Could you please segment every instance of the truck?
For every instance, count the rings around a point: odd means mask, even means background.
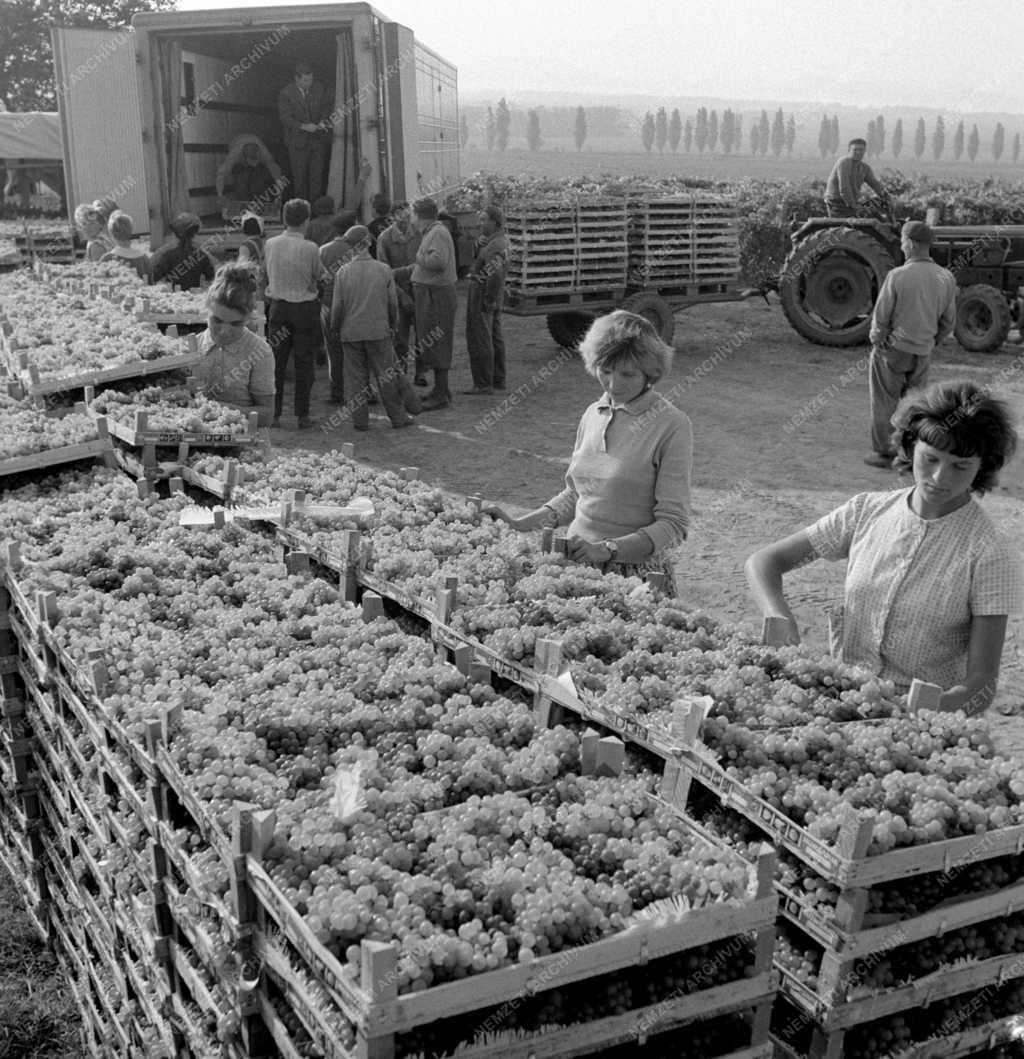
[[[372,171],[362,190],[363,207],[372,193],[381,191],[394,200],[441,195],[459,180],[459,120],[456,68],[417,40],[412,30],[390,20],[366,3],[346,3],[135,14],[131,27],[118,30],[54,28],[53,47],[68,195],[70,206],[108,195],[132,216],[137,234],[146,235],[154,248],[166,241],[173,216],[185,209],[202,217],[204,237],[239,242],[237,219],[225,218],[217,200],[217,173],[233,140],[244,133],[257,136],[285,171],[288,164],[276,102],[281,89],[292,81],[295,63],[305,59],[334,101],[327,191],[339,206],[352,196],[364,158]]]

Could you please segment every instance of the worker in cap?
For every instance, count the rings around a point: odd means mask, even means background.
[[[910,390],[926,386],[933,349],[952,332],[955,322],[957,285],[952,273],[931,259],[932,228],[923,221],[913,220],[904,224],[901,233],[901,246],[906,262],[886,275],[874,307],[870,330],[871,350],[869,369],[872,453],[863,461],[873,467],[890,468],[897,451],[893,438],[892,417],[900,400]]]
[[[359,250],[363,249],[363,243],[366,242],[366,249],[369,249],[369,243],[372,238],[371,234],[367,226],[360,224],[349,227],[343,237],[346,243],[355,250]]]
[[[369,428],[369,407],[373,382],[377,384],[384,407],[394,429],[410,426],[414,421],[407,411],[399,379],[402,374],[395,356],[392,335],[397,319],[397,297],[395,283],[390,267],[372,258],[369,251],[371,237],[367,226],[357,224],[347,229],[342,239],[352,248],[348,261],[337,270],[334,281],[329,330],[341,341],[344,378],[345,412],[356,430],[364,431]]]

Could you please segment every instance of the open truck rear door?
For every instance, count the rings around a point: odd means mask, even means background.
[[[137,234],[149,233],[150,223],[145,175],[134,30],[102,30],[53,27],[52,38],[68,203],[71,212],[77,204],[108,196],[116,201],[119,207],[132,216]]]

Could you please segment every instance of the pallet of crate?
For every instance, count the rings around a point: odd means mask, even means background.
[[[172,753],[175,728],[174,711],[168,710],[150,726],[151,751],[164,791],[153,799],[164,822],[157,835],[176,880],[163,883],[172,917],[187,915],[192,947],[201,963],[208,946],[197,932],[195,910],[187,905],[187,891],[199,896],[208,916],[226,933],[240,942],[241,978],[252,978],[253,1002],[243,1021],[243,1039],[253,1048],[268,1032],[280,1054],[296,1054],[295,1043],[280,1015],[283,1007],[320,1055],[382,1057],[394,1054],[395,1038],[445,1018],[467,1018],[471,1028],[524,996],[577,986],[584,991],[606,985],[609,977],[642,965],[652,975],[659,959],[676,958],[706,945],[744,938],[738,948],[750,947],[751,966],[733,981],[662,998],[655,1004],[574,1027],[550,1027],[541,1034],[491,1038],[466,1054],[511,1059],[536,1054],[573,1056],[694,1021],[742,1011],[749,1020],[751,1044],[738,1055],[766,1056],[768,1020],[775,984],[769,969],[776,904],[770,881],[775,857],[767,851],[752,869],[751,897],[746,903],[702,907],[675,923],[643,922],[624,933],[587,946],[418,993],[397,996],[395,968],[400,954],[394,946],[363,942],[363,975],[358,984],[319,942],[264,868],[261,858],[274,834],[274,813],[238,804],[230,843],[193,794]],[[230,901],[204,892],[200,873],[190,868],[181,840],[173,837],[171,825],[184,823],[200,833],[215,861],[230,871]],[[341,1038],[351,1039],[351,1046],[338,1046]]]
[[[155,1036],[170,1054],[203,1056],[219,1048],[215,1033],[195,1016],[197,992],[204,1001],[218,993],[218,982],[202,983],[194,958],[182,950],[173,932],[162,850],[153,836],[159,833],[150,780],[113,739],[99,702],[86,703],[59,677],[50,691],[35,686],[35,674],[22,668],[23,692],[35,734],[36,756],[33,772],[45,826],[43,836],[48,891],[56,908],[51,934],[60,958],[72,978],[87,1030],[113,1050],[95,1053],[123,1056],[133,1049],[146,1056]],[[135,1022],[118,1020],[115,1009],[135,1004],[141,1017]],[[137,895],[116,894],[109,883],[114,865],[118,887],[133,887]],[[231,1015],[231,1003],[219,994],[216,1004],[221,1015]]]
[[[102,796],[96,773],[85,760],[81,737],[72,736],[60,720],[51,690],[38,686],[35,672],[22,664],[16,674],[5,674],[3,707],[7,714],[16,709],[32,742],[31,787],[36,816],[32,830],[32,865],[21,865],[23,899],[42,937],[48,939],[66,973],[80,1009],[89,1054],[117,1056],[145,1054],[145,1034],[133,1036],[125,1013],[136,996],[125,989],[118,941],[111,929],[112,918],[107,884],[111,838],[96,807]],[[44,904],[34,900],[27,885],[32,879],[47,898]],[[3,812],[4,827],[13,815]]]
[[[685,195],[671,196],[634,196],[629,201],[629,266],[631,283],[648,288],[669,290],[695,283],[734,283],[738,275],[738,241],[734,206],[729,200],[700,191]]]
[[[874,826],[874,815],[852,811],[833,844],[817,838],[730,776],[706,749],[697,745],[666,772],[661,791],[667,802],[694,814],[692,795],[710,796],[751,823],[758,835],[790,854],[810,877],[818,877],[836,890],[835,910],[824,911],[791,888],[777,883],[780,894],[780,931],[791,934],[802,951],[821,955],[817,972],[808,983],[780,964],[781,991],[813,1033],[807,1054],[816,1059],[840,1059],[857,1053],[844,1050],[844,1038],[853,1029],[980,989],[1018,980],[1024,990],[1024,958],[1014,953],[997,954],[963,964],[949,964],[895,986],[877,986],[870,980],[871,969],[916,946],[980,926],[1001,924],[1024,905],[1024,885],[1019,881],[1024,840],[1024,824],[867,855]],[[909,888],[938,887],[948,894],[938,905],[905,915],[872,913],[870,904],[880,889],[906,880]],[[980,892],[958,891],[955,879],[976,865],[1005,869],[1006,886]]]
[[[507,207],[505,227],[510,246],[506,286],[512,299],[557,293],[572,294],[611,292],[621,295],[625,287],[627,258],[625,200],[581,197],[562,201],[514,204]]]
[[[58,264],[72,264],[84,256],[84,247],[80,250],[75,246],[74,235],[70,229],[33,229],[26,225],[24,232],[14,236],[14,242],[20,257],[21,265],[27,267],[32,266],[34,262]]]

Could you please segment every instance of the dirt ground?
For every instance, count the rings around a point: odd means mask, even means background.
[[[758,300],[696,307],[677,314],[674,367],[660,388],[692,418],[695,437],[694,487],[695,526],[682,551],[677,580],[684,600],[728,619],[748,623],[753,637],[761,625],[741,573],[744,560],[759,544],[802,527],[856,492],[897,487],[896,474],[864,466],[861,458],[869,451],[866,347],[835,351],[807,343],[790,329],[777,302]],[[417,466],[422,477],[459,492],[529,508],[557,493],[571,451],[578,417],[600,391],[577,359],[556,347],[542,317],[503,317],[508,353],[509,391],[489,397],[460,395],[470,384],[463,334],[464,292],[460,292],[452,408],[422,414],[412,430],[392,431],[383,415],[373,416],[369,433],[356,433],[324,400],[327,392],[326,369],[318,369],[313,412],[322,418],[321,429],[306,434],[287,429],[273,431],[274,446],[323,450],[354,440],[358,458],[386,467]],[[1024,415],[1024,347],[1008,343],[998,354],[968,354],[951,340],[935,353],[932,380],[967,376],[994,386]],[[1007,751],[1024,750],[1024,681],[1024,648],[1019,620],[1013,623],[1005,650],[1000,694],[990,716]],[[825,645],[824,602],[841,597],[842,565],[819,562],[789,578],[788,587],[806,643]],[[1006,531],[1024,540],[1024,458],[1018,457],[983,504]]]

